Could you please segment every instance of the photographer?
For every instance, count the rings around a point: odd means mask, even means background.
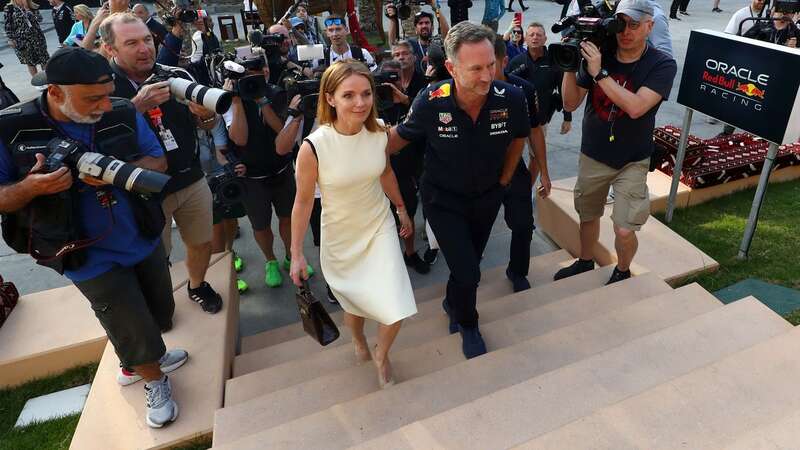
[[[230,141],[235,145],[234,149],[246,170],[244,179],[247,193],[243,202],[253,229],[255,239],[266,259],[265,270],[265,284],[274,289],[282,284],[283,278],[280,270],[281,266],[288,272],[291,262],[291,214],[296,190],[292,158],[291,147],[276,148],[275,141],[277,135],[283,127],[283,121],[277,115],[271,105],[271,99],[265,97],[257,100],[243,99],[237,96],[228,112],[223,115],[229,134]],[[274,235],[271,229],[272,210],[273,206],[279,222],[279,233],[284,244],[285,256],[282,265],[278,260],[273,249]],[[260,68],[247,70],[249,75],[263,74],[265,79],[270,79],[270,67],[264,66]],[[234,80],[228,79],[225,83],[225,89],[234,91]],[[313,273],[312,267],[308,266],[309,274]]]
[[[144,4],[135,4],[132,9],[133,13],[145,23],[153,36],[155,49],[156,53],[158,53],[160,47],[163,43],[166,37],[169,32],[165,26],[161,22],[157,21]]]
[[[410,44],[416,58],[417,67],[420,72],[425,73],[427,66],[427,51],[433,37],[433,15],[427,12],[421,11],[414,15],[413,21],[417,38],[409,38],[405,40]],[[399,41],[398,32],[397,9],[393,3],[386,4],[386,14],[389,19],[389,42],[392,43]],[[438,21],[439,31],[439,36],[442,40],[446,36],[450,28],[446,19],[436,7],[436,0],[430,0],[431,6]]]
[[[749,30],[746,36],[765,42],[769,42],[780,45],[784,45],[788,47],[796,48],[797,44],[798,36],[800,36],[800,32],[792,20],[792,14],[787,12],[781,11],[776,5],[769,16],[771,20],[759,22]]]
[[[50,84],[39,98],[18,105],[18,109],[6,112],[0,120],[0,211],[3,215],[3,236],[12,247],[35,257],[38,263],[53,268],[71,280],[87,299],[108,336],[121,363],[117,378],[118,384],[129,385],[145,379],[146,424],[157,429],[177,418],[178,408],[171,396],[171,383],[164,373],[173,371],[185,363],[189,355],[183,350],[167,350],[160,334],[172,328],[174,298],[164,250],[158,238],[164,223],[156,197],[147,198],[107,184],[103,180],[87,176],[76,180],[77,165],[54,169],[43,154],[25,150],[32,148],[45,148],[51,139],[72,140],[89,152],[97,152],[139,167],[160,171],[167,169],[163,149],[145,121],[126,100],[108,97],[114,88],[110,64],[100,55],[81,48],[69,47],[55,52],[44,70],[34,81],[38,85]]]
[[[556,273],[555,280],[571,276],[594,269],[593,252],[599,237],[600,218],[603,214],[610,185],[614,188],[615,198],[612,216],[616,238],[617,264],[608,284],[630,278],[630,266],[638,245],[636,233],[649,217],[650,203],[647,186],[647,175],[654,147],[653,140],[655,117],[661,103],[668,98],[677,69],[676,63],[670,56],[646,43],[653,26],[653,10],[647,0],[622,0],[616,8],[616,19],[624,22],[624,30],[615,35],[617,49],[602,52],[590,41],[581,42],[581,54],[585,61],[579,73],[569,72],[564,74],[563,91],[565,109],[573,111],[588,97],[583,122],[582,139],[577,182],[574,190],[575,208],[580,218],[581,259]]]
[[[203,17],[197,19],[194,23],[196,30],[192,36],[192,52],[190,56],[190,67],[192,74],[197,81],[202,84],[207,85],[211,84],[208,68],[205,63],[205,57],[214,53],[222,50],[220,43],[213,31],[213,23],[209,17]]]
[[[105,49],[112,57],[111,65],[115,75],[115,95],[130,99],[138,111],[148,116],[151,127],[159,137],[165,148],[171,179],[164,192],[163,210],[169,224],[174,219],[186,247],[186,264],[189,275],[188,293],[191,300],[201,305],[203,311],[213,314],[222,309],[222,298],[204,279],[210,262],[212,230],[212,197],[200,165],[196,130],[198,121],[206,128],[213,126],[216,114],[190,102],[188,107],[171,96],[168,81],[149,84],[144,82],[157,71],[172,73],[182,78],[191,79],[190,75],[183,70],[155,64],[153,40],[149,30],[140,19],[130,13],[119,13],[108,17],[103,23],[101,29]],[[168,255],[171,249],[171,226],[165,226],[162,237]]]
[[[525,38],[527,45],[527,52],[517,56],[509,62],[507,72],[517,75],[531,83],[536,89],[539,102],[539,121],[546,135],[548,126],[555,111],[561,109],[561,85],[563,74],[556,66],[550,53],[545,45],[547,41],[547,36],[543,25],[534,21],[527,28]],[[572,112],[563,109],[563,121],[560,128],[560,134],[567,134],[571,130]]]
[[[324,21],[327,38],[331,43],[330,47],[325,49],[324,54],[324,58],[321,64],[315,62],[315,66],[320,65],[327,67],[339,60],[346,59],[354,59],[362,62],[372,71],[376,69],[376,64],[371,54],[366,50],[354,44],[352,45],[348,44],[347,39],[349,32],[344,18],[335,14],[331,14]]]
[[[400,75],[399,86],[403,94],[407,96],[409,100],[408,107],[419,92],[427,86],[427,82],[424,75],[418,68],[416,64],[416,58],[413,52],[413,47],[409,42],[401,40],[391,45],[392,58],[400,64],[400,68],[399,75]]]

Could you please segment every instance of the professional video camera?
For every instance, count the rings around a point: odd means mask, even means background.
[[[182,73],[157,64],[154,68],[154,72],[142,85],[152,84],[164,81],[169,81],[170,93],[182,103],[192,102],[200,105],[219,114],[225,113],[230,107],[232,100],[233,93],[224,90],[205,86],[182,77]]]
[[[390,0],[389,3],[393,3],[396,9],[397,13],[397,17],[401,20],[406,20],[410,18],[412,10],[411,8],[413,5],[424,6],[429,4],[429,2],[425,0],[402,0],[394,1]]]
[[[584,41],[590,41],[602,50],[616,44],[614,36],[624,30],[624,23],[618,20],[614,16],[615,5],[606,0],[597,0],[596,4],[589,0],[579,0],[580,13],[575,15],[565,17],[551,27],[551,32],[558,33],[567,30],[564,41],[552,44],[548,47],[554,62],[559,69],[566,72],[577,72],[582,62],[581,49],[580,44]]]
[[[800,12],[800,0],[783,0],[775,1],[774,6],[775,13],[782,13],[783,17],[778,18],[774,17],[762,17],[763,11],[769,11],[771,3],[767,0],[761,12],[755,17],[750,17],[743,19],[739,26],[738,34],[748,38],[754,39],[766,42],[781,43],[783,42],[776,42],[776,38],[781,38],[787,40],[793,38],[800,40],[800,31],[793,22],[792,18],[795,13]],[[753,26],[746,32],[742,34],[743,24],[749,21],[754,21]],[[779,31],[776,26],[776,22],[788,22]]]
[[[42,168],[42,173],[51,173],[65,166],[80,175],[89,176],[100,179],[117,187],[132,192],[144,194],[160,193],[170,179],[168,175],[142,168],[116,159],[112,157],[89,151],[79,142],[70,139],[54,138],[46,146],[48,154]]]
[[[393,89],[388,86],[384,86],[384,83],[396,83],[400,78],[399,73],[395,72],[380,72],[372,74],[375,81],[376,87],[377,106],[379,111],[383,111],[386,109],[391,108],[394,102],[393,97]]]
[[[283,34],[277,33],[269,33],[265,34],[256,29],[251,31],[248,35],[248,40],[253,48],[262,48],[265,54],[269,57],[280,54],[280,50],[286,38]]]
[[[451,76],[445,66],[446,56],[442,39],[438,36],[435,36],[429,45],[427,53],[429,66],[433,66],[433,74],[430,76],[426,76],[429,82],[436,82],[451,78]]]
[[[179,10],[174,14],[168,12],[163,15],[163,19],[165,24],[171,27],[175,25],[177,22],[188,23],[193,23],[199,19],[208,17],[206,10],[194,10],[190,0],[173,0],[174,7]],[[166,7],[162,2],[156,1],[165,11],[170,11],[171,8]]]
[[[213,173],[207,176],[207,182],[212,193],[213,203],[214,207],[225,207],[234,205],[241,202],[246,194],[246,186],[240,177],[236,175],[234,168],[240,162],[231,151],[225,155],[229,162],[221,168]]]
[[[309,78],[298,71],[292,71],[281,80],[281,84],[284,88],[286,93],[286,99],[291,100],[296,95],[301,95],[301,101],[298,110],[302,112],[305,117],[311,118],[316,117],[320,86],[320,80],[315,78]]]

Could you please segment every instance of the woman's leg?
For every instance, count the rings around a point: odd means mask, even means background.
[[[365,318],[357,316],[344,312],[344,324],[350,329],[352,338],[355,348],[355,352],[358,362],[364,362],[371,359],[369,348],[364,331]]]
[[[378,333],[378,342],[375,347],[374,361],[377,368],[381,387],[393,384],[392,370],[388,355],[389,351],[399,332],[403,322],[399,321],[390,325],[379,324]]]

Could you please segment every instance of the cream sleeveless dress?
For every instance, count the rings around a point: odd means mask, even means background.
[[[322,202],[320,259],[322,272],[336,298],[346,312],[388,325],[413,315],[417,310],[407,270],[403,260],[395,221],[390,209],[390,203],[381,186],[380,177],[386,166],[386,154],[387,134],[381,131],[369,132],[365,127],[356,135],[349,136],[340,134],[330,125],[322,125],[306,138],[315,148],[318,164],[318,182]]]

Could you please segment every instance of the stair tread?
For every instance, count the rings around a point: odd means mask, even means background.
[[[305,336],[304,330],[296,324],[291,324],[242,338],[241,345],[242,354],[248,353],[266,347]],[[547,273],[539,268],[554,267],[572,258],[570,254],[564,250],[558,250],[553,252],[535,256],[531,258],[530,272],[532,285],[551,281],[542,277]],[[419,288],[414,291],[417,304],[443,297],[446,283],[437,283],[432,285]],[[501,280],[505,280],[505,266],[499,266],[482,271],[482,278],[484,285]],[[342,323],[342,311],[331,312],[332,319],[338,324]]]
[[[375,391],[379,389],[372,365],[355,365],[332,373],[327,372],[312,380],[261,396],[254,392],[242,397],[246,401],[231,405],[226,397],[226,407],[217,411],[215,419],[214,444],[224,444],[259,430],[269,428]],[[718,305],[715,299],[696,285],[680,291],[673,291],[655,275],[650,274],[600,289],[606,293],[599,294],[594,290],[566,298],[489,322],[485,309],[481,311],[482,322],[481,331],[489,347],[495,350],[508,347],[597,316],[626,307],[644,299],[659,295],[669,295],[675,302],[684,301],[686,296],[705,295],[709,305]],[[399,351],[393,351],[391,358],[396,382],[401,382],[437,371],[464,361],[459,335],[449,335]],[[492,302],[491,306],[506,308],[513,305]],[[596,301],[599,295],[604,297],[603,301]]]
[[[797,443],[800,438],[800,410],[797,409],[790,414],[770,424],[759,427],[739,436],[736,436],[734,440],[723,447],[727,450],[748,450],[761,449],[784,450],[795,450],[798,445]]]
[[[248,354],[251,361],[252,372],[233,378],[226,383],[226,405],[238,403],[252,398],[256,395],[261,395],[315,378],[321,374],[349,367],[355,364],[355,359],[349,344],[320,351],[303,358],[277,365],[270,366],[257,358],[261,350]],[[510,301],[517,298],[529,300],[525,302],[512,302],[515,308],[553,302],[601,286],[608,278],[612,268],[608,267],[581,274],[570,279],[535,287],[530,290],[492,301],[479,303],[479,308],[488,312],[494,310],[495,318],[499,312],[502,317],[503,309],[485,308],[496,301]],[[420,304],[420,309],[426,308],[436,312],[431,319],[413,324],[405,324],[393,347],[394,351],[424,343],[434,338],[447,336],[447,318],[441,309],[439,301]],[[257,370],[259,365],[268,365],[265,369]]]
[[[762,439],[766,436],[761,429],[758,436],[750,435],[748,447],[743,447],[740,435],[761,427],[768,427],[778,422],[782,434],[770,433],[776,438],[798,435],[800,392],[796,389],[797,375],[800,371],[800,329],[793,330],[727,357],[711,365],[694,371],[613,405],[600,409],[589,415],[520,446],[525,449],[570,448],[590,439],[596,449],[646,448],[655,450],[676,448],[711,449],[723,448],[730,443],[737,443],[738,448],[754,448],[752,438]],[[786,426],[793,423],[795,427],[790,433]],[[792,443],[797,448],[796,438]],[[786,417],[788,422],[780,423]]]

